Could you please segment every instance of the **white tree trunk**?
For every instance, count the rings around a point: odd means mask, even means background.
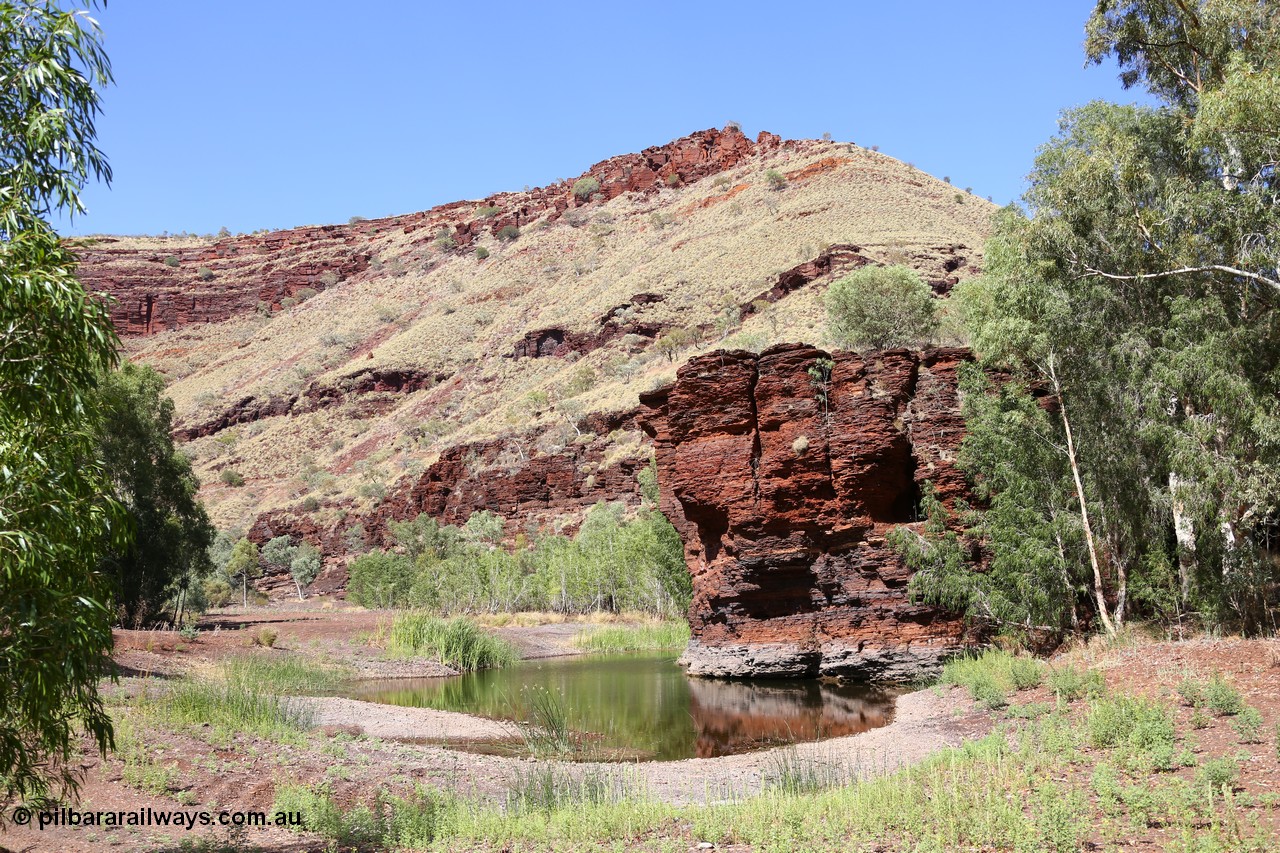
[[[1103,580],[1095,542],[1088,513],[1083,484],[1079,468],[1072,429],[1068,418],[1064,395],[1054,367],[1052,357],[1049,358],[1049,370],[1058,402],[1066,438],[1068,456],[1073,476],[1087,548],[1094,578],[1094,594],[1100,618],[1107,633],[1114,636],[1116,628],[1109,616],[1103,592]]]

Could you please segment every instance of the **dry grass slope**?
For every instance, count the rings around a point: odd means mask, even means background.
[[[220,527],[248,527],[263,510],[299,508],[308,495],[319,502],[318,521],[336,518],[340,507],[369,511],[395,482],[420,472],[451,444],[507,435],[524,435],[518,454],[556,453],[579,436],[570,421],[592,412],[622,412],[636,405],[636,393],[672,379],[677,364],[654,349],[654,330],[701,325],[707,331],[700,347],[822,340],[821,280],[749,316],[722,344],[713,324],[727,306],[742,307],[774,285],[780,272],[816,257],[831,244],[853,244],[875,262],[909,263],[931,280],[971,275],[978,269],[993,206],[883,154],[841,143],[801,141],[750,158],[720,175],[646,195],[629,193],[522,226],[519,238],[506,243],[485,232],[464,252],[373,221],[333,228],[343,236],[339,247],[310,261],[322,265],[352,253],[369,253],[368,266],[311,298],[268,315],[249,314],[128,339],[128,356],[166,372],[182,427],[207,423],[244,398],[289,400],[310,388],[350,389],[358,375],[372,370],[432,377],[421,390],[342,393],[336,406],[269,416],[194,439],[189,444],[212,516]],[[528,332],[556,328],[572,339],[596,337],[607,317],[646,334],[620,335],[585,354],[534,358],[508,357]],[[199,254],[213,243],[116,238],[110,249]],[[636,432],[616,434],[615,460],[645,453]],[[254,276],[291,261],[288,247],[252,266]],[[246,477],[243,488],[224,485],[218,475],[229,467]],[[765,176],[770,169],[787,177],[779,190]],[[216,287],[238,286],[219,270]],[[632,303],[638,293],[661,297]]]

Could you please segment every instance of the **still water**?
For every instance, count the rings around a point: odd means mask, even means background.
[[[511,667],[443,679],[401,679],[361,683],[346,695],[366,701],[455,711],[515,722],[529,719],[529,692],[546,689],[562,698],[569,724],[589,747],[576,757],[594,760],[666,760],[727,755],[770,746],[854,734],[889,723],[896,694],[869,686],[811,681],[722,681],[688,677],[669,654],[634,654],[530,660]],[[482,751],[518,751],[512,743],[469,744]]]

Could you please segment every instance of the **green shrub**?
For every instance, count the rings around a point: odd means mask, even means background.
[[[245,483],[244,477],[236,470],[229,468],[224,468],[220,473],[219,478],[222,483],[232,487],[242,487]]]
[[[309,495],[303,500],[302,505],[303,510],[309,512],[313,512],[318,510],[320,506],[319,500],[314,495]]]
[[[1049,687],[1058,698],[1068,702],[1087,697],[1101,696],[1105,688],[1105,682],[1101,673],[1094,670],[1078,670],[1071,666],[1065,666],[1058,669],[1051,670],[1048,679]]]
[[[516,226],[509,224],[502,227],[496,234],[497,239],[504,242],[512,242],[519,238],[520,232]]]
[[[981,705],[989,709],[996,709],[1004,707],[1008,704],[1006,693],[995,677],[993,673],[983,672],[975,675],[971,680],[968,686],[972,698]]]
[[[1226,757],[1221,757],[1206,761],[1199,769],[1196,775],[1196,786],[1210,797],[1219,796],[1232,787],[1238,775],[1239,768],[1234,758]]]
[[[463,617],[448,620],[418,612],[397,614],[389,632],[386,649],[390,654],[401,657],[427,656],[462,672],[501,667],[519,660],[516,650],[510,643],[486,633],[470,620]]]
[[[475,215],[479,218],[491,218],[499,213],[499,207],[491,205],[484,205],[476,208]]]
[[[1238,713],[1232,721],[1232,727],[1236,732],[1241,743],[1248,744],[1260,743],[1263,720],[1258,710],[1250,706],[1245,706]]]
[[[253,645],[260,646],[266,648],[273,648],[278,638],[278,632],[270,628],[262,627],[257,631],[253,637]]]
[[[202,281],[211,281],[215,276],[214,272],[209,267],[200,267],[197,271],[197,278]]]
[[[581,178],[576,181],[572,188],[573,195],[581,201],[587,200],[600,189],[600,181],[593,176],[588,175]]]
[[[231,600],[233,592],[227,580],[222,577],[214,577],[205,580],[202,584],[202,592],[209,607],[225,607]]]
[[[1042,665],[1032,658],[1019,656],[1010,661],[1009,672],[1014,688],[1018,690],[1030,689],[1039,686],[1043,679]]]
[[[1245,708],[1242,696],[1236,688],[1224,679],[1216,672],[1205,688],[1205,702],[1209,709],[1221,716],[1237,715]]]
[[[482,260],[486,259],[491,255],[488,249],[482,246],[476,248],[475,255],[478,260]]]
[[[291,297],[285,297],[280,300],[281,308],[286,310],[298,305],[298,299]]]
[[[937,330],[936,301],[930,288],[913,270],[904,266],[866,266],[831,284],[824,298],[828,334],[837,345],[848,349],[871,350],[919,346],[932,339]]]
[[[409,593],[415,577],[414,568],[410,560],[402,555],[376,552],[358,556],[349,567],[349,577],[347,589],[347,597],[361,606],[372,608],[385,608],[408,605]]]
[[[445,252],[452,250],[457,246],[456,238],[449,234],[443,234],[435,239],[433,244],[438,251]]]
[[[164,259],[163,263],[168,267],[172,268],[176,268],[181,265],[179,259],[175,256],[169,256]]]
[[[300,302],[305,301],[317,295],[317,291],[313,288],[305,287],[300,289],[296,292],[295,296]]]
[[[1177,692],[1187,706],[1199,708],[1205,702],[1203,682],[1189,674],[1183,676],[1176,687]]]
[[[765,179],[769,188],[776,191],[785,188],[787,181],[784,175],[775,169],[770,169],[765,172]]]

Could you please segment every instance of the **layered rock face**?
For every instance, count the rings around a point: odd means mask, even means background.
[[[369,245],[380,234],[400,233],[413,236],[411,244],[432,243],[446,236],[458,254],[467,252],[480,234],[512,226],[518,229],[544,216],[551,223],[572,209],[605,202],[624,193],[654,194],[664,187],[689,184],[734,167],[754,155],[777,149],[784,144],[777,135],[761,131],[755,143],[733,128],[703,130],[641,152],[614,157],[594,165],[581,177],[530,190],[495,194],[480,201],[458,201],[408,215],[234,237],[194,246],[137,245],[126,239],[105,236],[85,241],[79,251],[81,263],[79,275],[87,290],[112,296],[111,316],[117,332],[124,337],[145,336],[197,323],[219,322],[258,311],[280,311],[282,301],[306,290],[319,291],[367,271],[374,257]],[[586,198],[573,191],[580,179],[593,179],[598,188]]]
[[[935,608],[913,603],[906,592],[910,573],[884,537],[896,524],[916,525],[922,485],[930,480],[945,504],[965,494],[965,480],[953,463],[963,432],[957,396],[957,367],[971,357],[967,350],[889,351],[863,358],[853,353],[828,353],[807,345],[781,345],[758,355],[742,351],[714,353],[693,359],[680,370],[673,385],[642,396],[641,424],[655,443],[663,510],[681,534],[695,591],[690,616],[694,637],[683,659],[693,674],[729,677],[841,676],[892,681],[907,681],[936,670],[944,658],[967,645],[963,619]]]

